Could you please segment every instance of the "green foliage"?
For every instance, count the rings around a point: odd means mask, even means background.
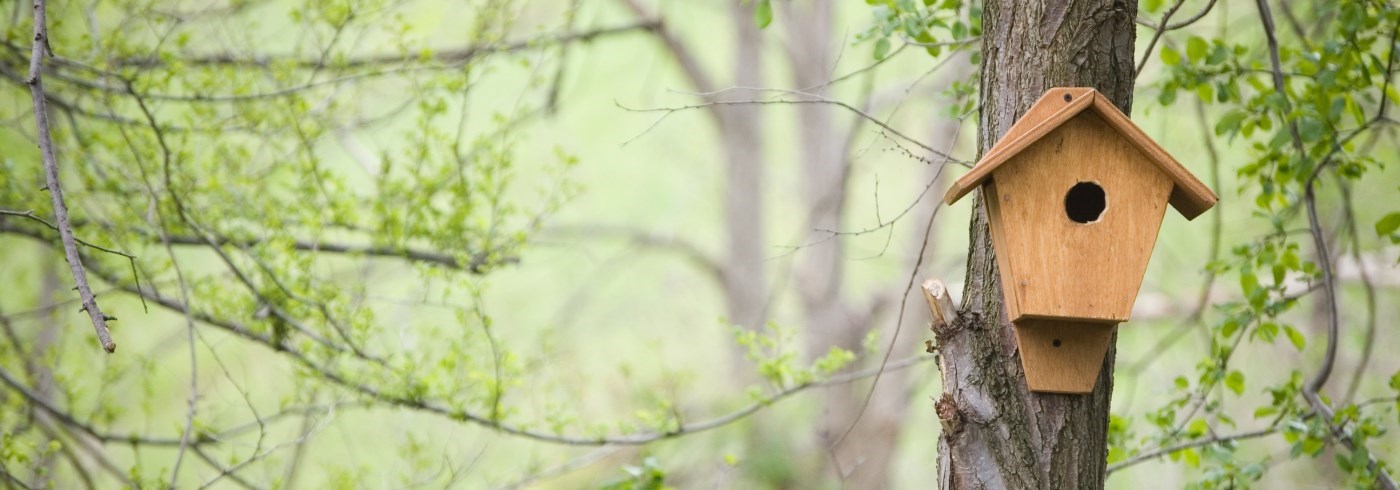
[[[738,345],[744,349],[746,357],[756,364],[759,375],[775,389],[782,390],[808,385],[839,372],[855,360],[856,356],[853,352],[833,346],[823,355],[813,360],[810,365],[804,365],[799,362],[800,355],[795,337],[795,329],[769,321],[763,330],[755,330],[738,327],[732,327]]]
[[[656,458],[650,456],[643,459],[642,464],[634,466],[630,465],[624,466],[623,471],[627,474],[627,478],[599,487],[601,490],[667,490],[673,488],[665,484],[666,473],[660,466]]]
[[[1400,244],[1400,212],[1393,212],[1380,219],[1375,225],[1375,232],[1380,236],[1389,239],[1390,243],[1395,244]]]
[[[765,28],[772,22],[773,14],[771,0],[755,0],[754,4],[754,22],[757,27],[761,29]]]
[[[1181,104],[1178,95],[1185,91],[1220,115],[1213,122],[1213,134],[1249,145],[1251,160],[1238,167],[1239,193],[1251,197],[1254,218],[1267,226],[1266,233],[1233,248],[1230,258],[1209,264],[1213,274],[1237,276],[1240,300],[1215,305],[1220,320],[1212,324],[1211,355],[1198,364],[1196,378],[1177,377],[1177,397],[1147,417],[1160,432],[1143,438],[1144,447],[1164,446],[1180,440],[1220,433],[1215,427],[1237,425],[1221,410],[1228,396],[1247,398],[1252,389],[1243,370],[1230,368],[1230,359],[1244,340],[1270,345],[1282,336],[1300,353],[1310,345],[1304,332],[1289,323],[1287,313],[1321,283],[1321,266],[1300,251],[1298,226],[1308,226],[1301,212],[1310,193],[1336,182],[1349,187],[1382,165],[1370,147],[1358,146],[1355,140],[1390,122],[1383,109],[1399,100],[1389,76],[1397,48],[1395,35],[1400,26],[1400,11],[1381,1],[1355,0],[1308,4],[1309,16],[1320,20],[1317,34],[1281,42],[1278,52],[1283,87],[1275,87],[1275,72],[1267,44],[1258,36],[1209,38],[1187,34],[1163,46],[1158,56],[1165,68],[1165,77],[1156,84],[1162,106]],[[1253,410],[1254,418],[1281,431],[1292,449],[1290,457],[1317,457],[1328,446],[1337,447],[1329,425],[1303,401],[1303,371],[1295,367],[1283,383],[1261,387],[1270,398]],[[1259,480],[1268,466],[1241,460],[1232,441],[1179,452],[1186,465],[1202,469],[1192,488],[1237,488]],[[1341,403],[1331,424],[1346,428],[1359,441],[1385,431],[1359,404]],[[1374,482],[1363,453],[1339,452],[1336,466],[1348,475],[1348,486]],[[1376,234],[1389,239],[1400,225],[1400,214],[1390,213],[1376,223]],[[1145,10],[1158,11],[1164,2],[1146,2]],[[1222,384],[1229,392],[1213,389]]]
[[[975,2],[964,2],[960,0],[935,1],[931,0],[865,0],[871,6],[875,21],[872,27],[856,36],[856,42],[874,41],[873,55],[876,60],[885,59],[890,53],[892,43],[900,43],[902,50],[904,45],[922,46],[930,56],[937,57],[944,53],[945,49],[964,45],[980,35],[981,6]],[[973,54],[975,64],[977,54]]]

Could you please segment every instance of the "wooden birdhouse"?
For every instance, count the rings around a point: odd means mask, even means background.
[[[1008,317],[1012,321],[1029,388],[1033,391],[1072,393],[1092,392],[1114,328],[1129,318],[1168,203],[1189,221],[1215,205],[1217,196],[1146,135],[1101,94],[1091,88],[1053,88],[1040,98],[975,166],[949,189],[944,200],[950,204],[982,186]]]

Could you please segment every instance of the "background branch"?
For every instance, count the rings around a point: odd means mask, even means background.
[[[46,0],[33,0],[33,10],[34,34],[28,82],[32,98],[40,150],[44,166],[46,183],[54,210],[56,226],[60,234],[66,259],[83,304],[83,310],[88,313],[103,349],[109,353],[114,352],[116,345],[111,337],[107,323],[112,318],[102,312],[88,283],[87,276],[80,257],[62,191],[58,166],[50,133],[44,88],[42,78],[44,56],[50,53],[46,16]]]

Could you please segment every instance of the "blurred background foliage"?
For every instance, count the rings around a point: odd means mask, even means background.
[[[929,488],[940,427],[930,401],[941,392],[917,281],[938,277],[961,290],[970,200],[942,210],[937,197],[975,155],[980,7],[974,2],[608,1],[155,0],[57,1],[48,4],[52,51],[43,78],[76,236],[135,257],[81,248],[119,348],[104,355],[77,300],[54,232],[37,218],[51,217],[26,83],[33,30],[27,2],[9,0],[0,55],[0,211],[0,371],[0,469],[5,487],[539,488]],[[1119,330],[1108,487],[1207,487],[1366,486],[1376,478],[1368,462],[1397,462],[1394,318],[1400,318],[1400,199],[1392,76],[1400,9],[1386,1],[1274,2],[1274,49],[1254,5],[1239,2],[1148,0],[1141,2],[1136,122],[1222,196],[1220,207],[1191,223],[1169,212],[1131,321]],[[1339,331],[1333,372],[1324,392],[1336,416],[1319,418],[1303,394],[1326,355],[1329,283],[1335,283]],[[1312,232],[1319,229],[1335,274],[1324,278]],[[1328,422],[1344,427],[1353,445],[1337,444]]]

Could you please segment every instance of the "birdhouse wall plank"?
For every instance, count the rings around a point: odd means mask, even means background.
[[[1028,388],[1034,391],[1079,394],[1092,392],[1102,367],[1115,326],[1110,324],[1049,320],[1023,320],[1015,324],[1014,329]]]
[[[1001,195],[997,190],[995,179],[986,181],[983,187],[983,198],[986,203],[986,210],[994,252],[997,256],[999,276],[1003,287],[1005,311],[1009,319],[1016,319],[1021,317],[1016,288],[1005,287],[1005,285],[1014,284],[1015,280],[1010,265],[1001,263],[1003,259],[1000,255],[1003,250],[1009,250],[1006,240],[1006,229],[1001,218],[1002,214],[999,204],[1000,200],[997,196]]]
[[[997,257],[1008,303],[1008,318],[1071,319],[1112,324],[1127,320],[1151,254],[1174,182],[1093,111],[1083,111],[1000,166],[994,177],[995,208],[989,208]],[[1067,194],[1081,182],[1090,190],[1096,185],[1102,192],[1100,213],[1083,223],[1072,220]],[[1069,204],[1083,204],[1082,198]],[[1089,211],[1096,207],[1089,201]]]

